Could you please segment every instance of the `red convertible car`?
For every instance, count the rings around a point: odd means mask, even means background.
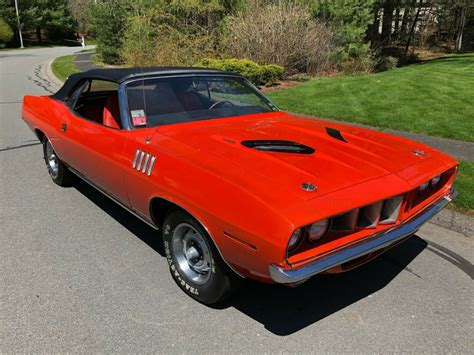
[[[144,69],[99,69],[71,75],[60,90],[52,96],[25,96],[21,116],[43,144],[46,166],[53,181],[60,186],[71,184],[73,175],[80,177],[162,233],[155,236],[162,239],[172,277],[185,292],[202,303],[216,303],[229,295],[242,278],[295,286],[320,273],[344,272],[367,262],[415,233],[420,227],[454,198],[457,193],[452,187],[459,164],[449,156],[416,142],[380,132],[327,121],[301,117],[281,111],[247,80],[238,74],[207,69],[185,68],[148,68]]]

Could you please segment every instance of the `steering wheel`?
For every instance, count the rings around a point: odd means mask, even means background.
[[[213,104],[209,107],[209,110],[213,109],[217,106],[221,104],[227,103],[233,106],[235,106],[231,101],[225,100],[221,100],[219,101],[218,101]]]

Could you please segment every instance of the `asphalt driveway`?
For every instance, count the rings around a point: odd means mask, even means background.
[[[181,292],[169,275],[157,233],[84,183],[64,190],[52,183],[45,169],[40,145],[20,118],[21,99],[24,94],[44,94],[55,90],[44,76],[44,66],[51,58],[72,53],[76,48],[46,48],[30,50],[0,52],[0,341],[0,352],[51,352],[55,351],[108,352],[298,352],[407,352],[442,353],[451,352],[472,353],[474,328],[474,295],[473,279],[474,239],[431,224],[426,225],[416,236],[396,247],[377,260],[357,270],[342,275],[317,277],[297,289],[265,285],[249,282],[223,307],[216,309],[200,305]]]

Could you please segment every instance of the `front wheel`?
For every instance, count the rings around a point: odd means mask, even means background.
[[[45,136],[43,139],[43,150],[44,158],[48,171],[51,178],[57,185],[65,187],[70,186],[73,182],[73,178],[72,174],[64,164],[59,158],[53,148],[49,139]]]
[[[239,278],[225,263],[220,256],[209,235],[197,220],[187,213],[181,210],[173,210],[165,219],[163,229],[164,248],[172,277],[184,292],[200,302],[208,305],[218,303],[226,299],[236,287],[239,282]]]

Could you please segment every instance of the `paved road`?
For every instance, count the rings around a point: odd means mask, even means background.
[[[0,52],[0,169],[0,352],[51,352],[55,351],[110,352],[257,352],[409,352],[442,353],[451,352],[472,353],[474,332],[473,239],[432,225],[427,225],[414,237],[370,264],[343,275],[318,277],[296,289],[247,283],[229,303],[219,309],[212,309],[196,303],[179,290],[170,277],[157,234],[86,185],[80,183],[76,188],[62,189],[51,182],[41,159],[41,148],[19,117],[21,97],[26,93],[42,94],[49,84],[43,80],[40,66],[55,56],[72,53],[71,47],[5,52]]]

